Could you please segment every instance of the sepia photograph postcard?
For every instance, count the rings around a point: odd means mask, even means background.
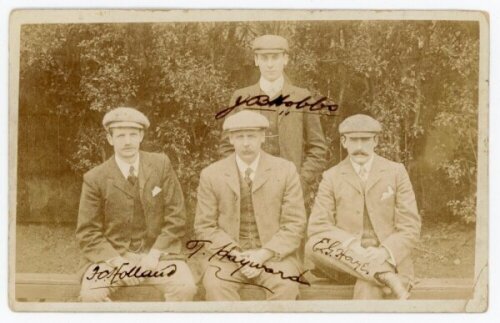
[[[449,10],[215,10],[19,9],[11,12],[9,26],[9,253],[8,292],[10,309],[22,312],[442,312],[476,313],[488,310],[488,240],[489,236],[488,179],[490,22],[488,12]]]

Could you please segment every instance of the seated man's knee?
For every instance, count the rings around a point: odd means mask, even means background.
[[[267,299],[283,300],[296,300],[298,297],[300,292],[299,289],[299,283],[289,281],[281,280],[281,281],[274,285],[271,289],[273,293],[269,293]]]
[[[80,298],[81,302],[101,302],[108,301],[109,299],[109,289],[107,288],[82,288],[80,292]]]
[[[164,292],[165,290],[164,296],[166,301],[192,301],[197,292],[197,286],[192,282],[187,283],[182,283],[170,284],[164,287]]]
[[[173,263],[177,266],[177,271],[171,279],[166,282],[162,285],[162,289],[164,292],[165,300],[170,301],[191,301],[197,293],[197,287],[195,283],[190,269],[185,262],[178,261]]]

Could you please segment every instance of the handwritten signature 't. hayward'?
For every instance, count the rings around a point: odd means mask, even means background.
[[[222,261],[226,260],[235,264],[238,266],[230,275],[231,277],[246,266],[251,268],[260,269],[266,274],[279,275],[280,278],[284,280],[289,280],[296,283],[310,286],[310,283],[302,279],[307,270],[297,275],[287,275],[281,270],[277,270],[265,265],[266,264],[255,263],[245,258],[239,257],[233,253],[237,247],[231,243],[219,247],[211,248],[209,249],[215,251],[208,256],[208,261],[215,259]],[[185,247],[191,252],[188,256],[189,259],[205,248],[205,244],[212,244],[211,240],[188,240]],[[265,289],[272,293],[273,291],[264,286],[253,283],[238,281],[240,280],[232,280],[218,275],[222,269],[218,267],[219,270],[216,273],[216,277],[222,280],[237,283],[257,286]]]

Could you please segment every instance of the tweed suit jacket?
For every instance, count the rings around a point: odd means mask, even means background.
[[[355,237],[361,238],[363,230],[363,216],[365,203],[374,230],[381,244],[389,250],[394,258],[398,272],[413,276],[413,265],[411,259],[411,252],[420,236],[421,220],[417,208],[415,197],[409,177],[403,165],[375,155],[370,173],[363,190],[359,179],[348,157],[338,164],[325,172],[318,191],[308,224],[308,237],[313,237],[324,232],[333,232],[340,242]]]
[[[294,163],[302,179],[309,184],[323,171],[325,167],[327,148],[325,139],[320,120],[319,114],[313,113],[306,113],[309,111],[297,110],[290,108],[291,113],[287,115],[284,114],[278,115],[278,128],[280,152],[280,157],[288,160]],[[289,95],[288,100],[299,101],[311,95],[307,89],[300,88],[293,85],[286,79],[282,91],[282,96]],[[236,90],[229,103],[231,107],[234,105],[238,97],[247,98],[264,94],[260,88],[259,82],[249,87]],[[221,156],[225,157],[235,150],[229,142],[226,136],[223,135],[219,148],[219,152]],[[267,111],[259,110],[258,112],[269,118],[274,114],[285,109],[284,104],[280,107],[276,108],[278,112],[274,111]],[[243,104],[232,111],[231,113],[235,113],[247,107]]]
[[[298,266],[296,253],[305,234],[306,224],[306,215],[300,181],[294,165],[290,161],[262,152],[252,186],[252,195],[255,218],[262,247],[273,251],[278,261],[290,256]],[[235,158],[235,153],[210,165],[202,171],[198,191],[198,200],[194,225],[197,238],[212,241],[213,247],[219,247],[231,243],[238,247],[240,224],[240,177]]]
[[[86,173],[83,178],[83,182],[76,233],[77,240],[83,256],[81,270],[86,268],[91,264],[102,262],[125,253],[130,242],[131,230],[131,222],[134,212],[134,189],[125,178],[117,166],[114,156],[105,162]],[[143,208],[147,230],[146,245],[168,254],[179,254],[181,250],[181,239],[185,233],[186,216],[182,189],[170,162],[166,155],[157,153],[151,153],[140,151],[139,178],[140,196]]]

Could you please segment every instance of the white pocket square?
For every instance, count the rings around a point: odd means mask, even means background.
[[[382,201],[389,198],[394,195],[394,191],[392,187],[390,186],[388,186],[387,191],[382,193],[381,201]]]
[[[163,190],[162,189],[156,186],[155,186],[153,190],[152,191],[152,196],[154,197],[159,193]]]

